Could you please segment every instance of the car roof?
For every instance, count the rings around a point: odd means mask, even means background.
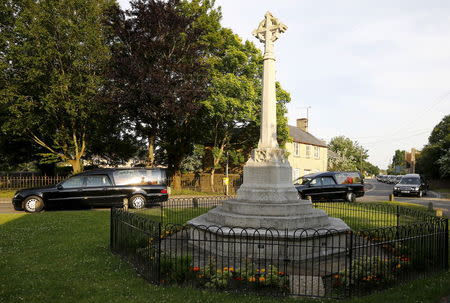
[[[418,174],[407,174],[405,175],[404,176],[404,177],[415,178],[420,178],[420,175]]]
[[[319,172],[306,175],[302,176],[305,177],[310,178],[314,178],[320,176],[333,176],[337,174],[354,173],[360,174],[359,172],[353,171],[329,171],[325,172]]]
[[[149,168],[137,167],[133,167],[131,168],[101,168],[89,170],[78,174],[76,175],[86,175],[103,174],[107,174],[115,171],[128,170],[164,170],[160,168]]]

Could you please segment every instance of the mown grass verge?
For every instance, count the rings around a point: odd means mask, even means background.
[[[1,191],[0,192],[0,198],[12,198],[14,195],[16,191],[14,190],[3,190]]]
[[[135,273],[134,269],[109,252],[109,225],[110,215],[109,211],[51,211],[38,214],[0,214],[0,302],[180,302],[186,303],[195,302],[333,302],[335,301],[292,298],[283,299],[239,294],[216,293],[201,290],[175,287],[160,287],[149,284]],[[368,297],[344,300],[338,302],[439,302],[440,298],[450,295],[450,272],[445,272],[430,278],[414,281]]]

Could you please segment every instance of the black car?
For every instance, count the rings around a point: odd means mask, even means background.
[[[403,176],[399,183],[396,184],[393,188],[393,196],[407,195],[411,195],[421,197],[427,194],[428,185],[422,177],[418,174],[408,174]]]
[[[304,199],[310,199],[314,201],[323,200],[345,200],[351,202],[355,202],[356,198],[364,196],[364,180],[359,172],[323,172],[303,176],[295,186],[298,191],[301,198]]]
[[[56,185],[42,188],[23,189],[16,192],[12,201],[13,205],[16,210],[24,210],[28,212],[38,212],[46,208],[58,207],[60,208],[85,206],[94,207],[121,207],[125,198],[128,198],[130,207],[138,209],[156,203],[167,201],[168,195],[165,170],[159,169],[101,169],[88,171],[75,175]]]

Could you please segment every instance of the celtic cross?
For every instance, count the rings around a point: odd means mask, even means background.
[[[260,42],[265,44],[265,58],[270,58],[274,57],[273,50],[274,42],[278,39],[279,35],[287,30],[287,26],[274,17],[270,12],[267,12],[264,19],[260,23],[257,29],[255,29],[252,33]]]

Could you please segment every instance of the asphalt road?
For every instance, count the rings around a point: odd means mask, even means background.
[[[370,179],[366,181],[366,192],[364,197],[356,199],[358,201],[371,202],[384,201],[389,201],[389,196],[392,192],[393,185],[386,184],[379,182],[375,180]],[[401,202],[405,202],[428,206],[431,201],[434,209],[442,209],[444,214],[450,217],[450,199],[446,199],[438,198],[437,193],[429,192],[427,196],[421,198],[415,197],[395,197],[395,200]],[[22,213],[14,210],[11,203],[11,199],[7,198],[0,198],[0,213]]]
[[[364,197],[356,199],[359,201],[371,202],[382,201],[389,201],[389,195],[392,194],[393,187],[394,185],[382,183],[377,181],[373,179],[367,179],[366,182],[366,192]],[[442,209],[444,213],[448,216],[450,216],[450,199],[439,198],[439,194],[429,191],[427,195],[421,198],[417,197],[394,197],[395,201],[411,203],[428,206],[431,201],[434,209]]]

